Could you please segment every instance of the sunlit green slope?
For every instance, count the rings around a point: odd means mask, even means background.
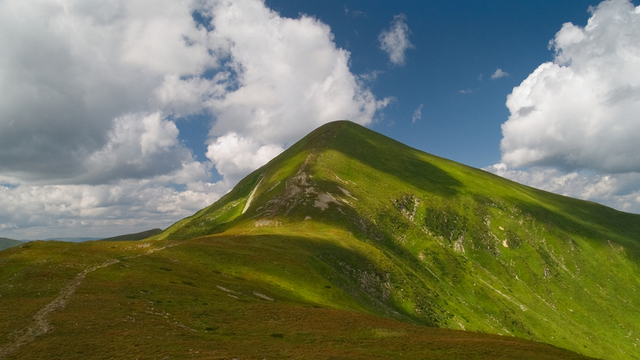
[[[611,359],[632,359],[640,357],[640,256],[640,216],[624,213],[596,204],[539,191],[469,167],[418,151],[350,122],[335,122],[317,129],[278,157],[240,182],[236,188],[215,204],[177,223],[160,235],[159,239],[186,239],[212,234],[255,236],[273,236],[295,248],[303,247],[313,254],[317,274],[356,300],[362,311],[423,325],[507,335],[544,342],[592,356]],[[275,286],[288,286],[297,296],[327,306],[356,308],[350,300],[328,298],[322,288],[265,273],[260,278]]]

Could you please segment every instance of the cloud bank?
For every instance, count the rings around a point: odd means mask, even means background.
[[[387,30],[383,30],[380,34],[378,39],[380,43],[380,48],[388,54],[391,62],[395,65],[401,66],[405,64],[405,51],[414,47],[409,40],[410,31],[408,26],[406,23],[406,15],[402,14],[394,15],[394,19],[391,23],[391,27]]]
[[[285,18],[267,8],[262,0],[220,1],[216,0],[170,1],[119,0],[106,2],[44,0],[36,3],[17,0],[0,1],[0,111],[0,203],[13,204],[0,210],[0,236],[27,238],[75,235],[79,230],[86,236],[115,235],[98,231],[114,227],[126,231],[166,225],[212,202],[241,178],[317,126],[335,119],[349,119],[366,126],[390,100],[378,100],[349,68],[349,52],[336,47],[329,27],[316,19],[303,15],[296,19]],[[192,116],[209,116],[206,159],[200,162],[186,145],[176,125]],[[215,170],[224,178],[220,182],[211,183]]]
[[[507,98],[506,104],[511,116],[502,126],[503,138],[501,143],[502,164],[489,170],[548,189],[556,188],[571,195],[604,202],[610,205],[634,211],[640,211],[640,195],[638,177],[640,170],[640,143],[636,140],[640,130],[640,27],[640,9],[627,0],[607,0],[590,9],[591,15],[585,28],[566,22],[548,46],[555,51],[554,61],[542,64],[519,85]],[[524,173],[513,168],[531,168]]]

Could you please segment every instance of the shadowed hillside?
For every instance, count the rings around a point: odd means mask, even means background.
[[[18,240],[15,240],[7,238],[0,238],[0,251],[5,249],[23,244],[23,242]]]
[[[154,229],[148,230],[141,232],[135,233],[122,235],[106,238],[101,239],[101,241],[133,241],[142,240],[162,232],[162,229]]]

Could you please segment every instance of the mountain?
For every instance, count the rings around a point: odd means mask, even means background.
[[[23,244],[24,242],[22,241],[6,238],[1,237],[0,240],[0,251],[5,249]]]
[[[245,179],[219,201],[144,241],[91,243],[33,242],[0,252],[0,330],[0,358],[194,358],[211,359],[316,358],[320,359],[407,358],[421,359],[500,358],[537,359],[635,359],[639,357],[640,217],[595,204],[539,191],[451,161],[423,153],[353,123],[334,122],[317,129]]]
[[[404,321],[433,326],[508,335],[540,341],[589,355],[606,358],[631,358],[639,356],[640,319],[638,299],[640,287],[640,216],[621,212],[593,203],[569,198],[530,188],[479,170],[421,152],[349,122],[336,122],[318,129],[268,164],[250,175],[220,201],[167,229],[159,238],[185,239],[217,233],[258,236],[288,236],[298,247],[304,237],[306,246],[329,273],[324,277],[348,293],[370,312]],[[323,299],[323,295],[314,293],[311,297]]]
[[[163,231],[157,228],[155,229],[148,230],[141,232],[136,233],[121,235],[107,238],[99,239],[105,241],[133,241],[142,240],[157,234],[161,233]]]

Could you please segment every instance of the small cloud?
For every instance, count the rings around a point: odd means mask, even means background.
[[[510,74],[506,72],[499,68],[491,75],[491,78],[492,80],[497,79],[504,77],[508,77],[509,75]]]
[[[482,81],[482,80],[484,76],[483,74],[479,74],[478,77],[478,81]]]
[[[373,70],[372,72],[363,74],[358,76],[360,80],[367,82],[375,81],[380,74],[384,73],[384,71]]]
[[[367,13],[364,12],[359,10],[356,10],[352,12],[352,16],[353,18],[357,18],[362,16],[363,17],[368,17]]]
[[[380,34],[378,38],[380,42],[380,49],[388,53],[390,60],[393,64],[402,66],[405,62],[405,54],[406,50],[414,47],[410,42],[408,37],[410,33],[409,27],[406,23],[406,17],[404,14],[394,15],[394,19],[391,23],[391,26],[389,30],[383,30]]]
[[[422,116],[422,114],[423,104],[420,104],[418,108],[414,111],[414,113],[412,117],[412,124],[419,120],[421,120]]]
[[[461,94],[467,94],[472,93],[476,90],[470,89],[462,89],[464,90],[459,90],[458,93]]]
[[[345,15],[349,15],[349,13],[351,13],[351,17],[355,19],[362,16],[367,17],[368,17],[366,13],[360,10],[355,10],[351,11],[345,4],[343,7],[345,14]]]

